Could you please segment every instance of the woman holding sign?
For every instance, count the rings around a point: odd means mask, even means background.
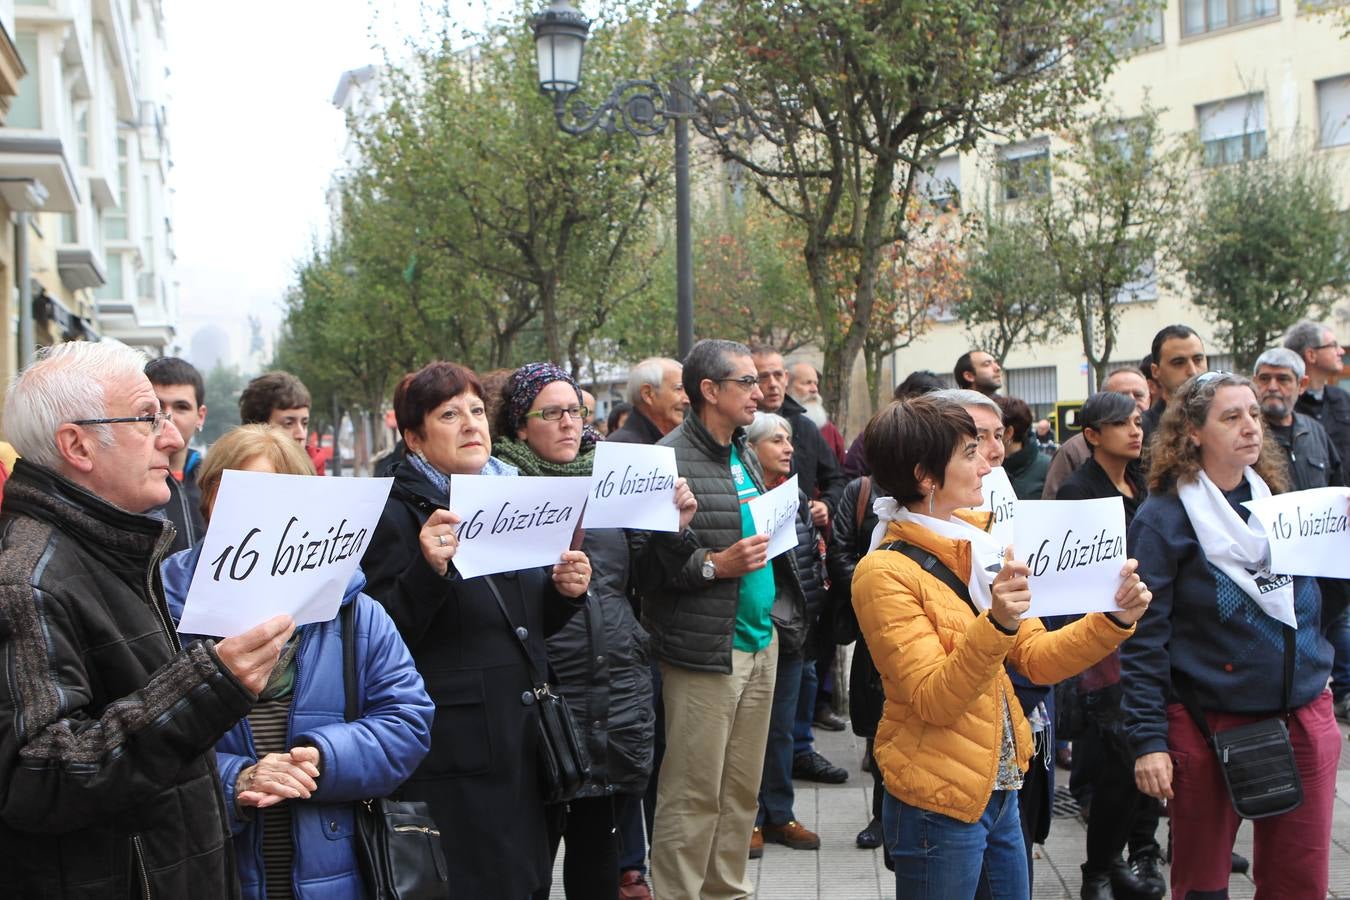
[[[617,897],[619,892],[619,842],[616,820],[624,805],[639,805],[651,772],[655,724],[646,632],[638,622],[628,597],[630,576],[628,540],[624,529],[587,529],[582,547],[597,568],[582,610],[548,640],[548,655],[559,689],[579,724],[592,763],[589,778],[576,798],[569,803],[563,830],[550,829],[551,848],[555,855],[560,839],[566,837],[563,883],[568,898]],[[590,476],[595,458],[595,438],[581,424],[587,412],[578,384],[564,371],[550,363],[533,363],[516,370],[504,386],[497,419],[495,453],[526,476]]]
[[[882,815],[886,849],[895,864],[898,897],[972,898],[982,889],[996,900],[1023,900],[1031,893],[1016,794],[1034,750],[1031,732],[1004,666],[1005,661],[1037,684],[1050,684],[1067,678],[1105,657],[1129,635],[1151,596],[1128,562],[1115,597],[1119,612],[1092,615],[1049,633],[1037,618],[1022,618],[1031,604],[1027,566],[1012,559],[1011,547],[1002,548],[984,531],[988,514],[971,511],[982,502],[981,481],[991,467],[979,452],[976,425],[965,409],[947,401],[920,398],[883,409],[867,426],[863,441],[877,486],[890,496],[876,503],[881,522],[870,553],[855,568],[852,597],[861,630],[884,684],[885,702],[873,753],[886,787]]]
[[[1320,598],[1316,579],[1270,572],[1268,541],[1249,527],[1245,502],[1285,490],[1287,474],[1278,448],[1263,427],[1262,412],[1250,380],[1238,375],[1210,371],[1188,380],[1176,392],[1151,443],[1150,492],[1127,533],[1130,552],[1142,560],[1141,572],[1157,592],[1157,601],[1122,652],[1122,681],[1128,733],[1135,756],[1134,773],[1139,790],[1170,805],[1173,847],[1171,882],[1174,897],[1227,891],[1231,853],[1240,820],[1238,806],[1255,819],[1253,876],[1259,897],[1320,898],[1327,896],[1333,795],[1341,741],[1327,687],[1333,653],[1319,629]],[[1257,763],[1275,775],[1255,790],[1263,809],[1247,807],[1244,773],[1223,768],[1240,760]],[[1264,734],[1256,748],[1244,747],[1243,735]],[[1211,744],[1230,746],[1221,756]]]
[[[216,761],[234,834],[234,849],[243,895],[253,900],[316,894],[340,899],[367,896],[353,847],[354,805],[362,800],[387,796],[406,779],[428,751],[433,706],[405,645],[384,610],[361,590],[366,580],[358,568],[347,587],[341,604],[353,614],[360,717],[346,722],[342,618],[300,626],[285,648],[253,710],[216,744]],[[203,515],[208,522],[225,469],[289,475],[315,475],[313,467],[301,446],[283,431],[261,424],[234,428],[216,441],[198,473]],[[162,572],[166,598],[175,621],[180,617],[204,544],[165,559]]]
[[[479,474],[492,451],[482,387],[473,371],[451,362],[434,362],[403,378],[394,394],[394,411],[408,453],[391,467],[394,487],[362,561],[370,592],[390,614],[411,651],[436,708],[429,755],[403,787],[403,799],[427,801],[439,826],[454,891],[464,897],[522,900],[550,882],[550,855],[538,765],[538,713],[522,641],[537,671],[548,672],[545,638],[557,632],[580,607],[592,577],[586,553],[567,550],[557,565],[464,579],[454,569],[459,517],[451,511],[451,476]],[[496,587],[505,607],[509,626],[492,588]]]

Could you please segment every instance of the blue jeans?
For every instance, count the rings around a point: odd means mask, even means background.
[[[793,729],[794,754],[805,754],[813,751],[813,724],[818,687],[818,679],[816,659],[805,659],[801,669],[800,686]]]
[[[760,805],[756,824],[784,825],[793,820],[794,792],[792,778],[793,750],[793,729],[802,677],[803,658],[799,655],[780,657],[775,681],[771,714],[759,795]]]
[[[1334,651],[1334,658],[1331,676],[1331,688],[1334,700],[1338,701],[1350,694],[1350,608],[1346,608],[1332,623],[1326,631],[1326,636]]]
[[[1031,896],[1016,791],[995,791],[978,823],[971,824],[902,803],[887,792],[883,800],[882,820],[887,851],[895,863],[896,896],[913,900],[971,900],[978,892],[995,900],[1025,900]]]

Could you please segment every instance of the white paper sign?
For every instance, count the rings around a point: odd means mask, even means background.
[[[282,612],[293,616],[297,625],[327,621],[336,615],[347,586],[377,524],[392,484],[391,478],[327,478],[225,470],[200,558],[188,592],[178,631],[188,634],[232,637]]]
[[[1125,518],[1122,497],[1076,501],[1017,501],[1013,544],[1015,557],[1026,562],[1032,572],[1028,580],[1032,596],[1028,616],[1041,616],[1116,611],[1115,594],[1121,583],[1120,571],[1127,559]]]
[[[749,501],[748,506],[758,534],[771,536],[767,551],[769,560],[796,547],[798,543],[795,522],[799,508],[799,496],[797,476],[793,475],[781,485]]]
[[[1327,487],[1287,493],[1243,503],[1252,513],[1253,524],[1266,535],[1271,551],[1270,569],[1281,574],[1344,578],[1350,578],[1350,532],[1347,528],[1347,501],[1350,497],[1350,487]]]
[[[590,479],[583,477],[510,477],[454,474],[450,480],[450,508],[462,518],[457,528],[459,545],[452,563],[461,577],[466,578],[558,563],[563,552],[569,549],[586,501]]]
[[[626,528],[671,532],[678,531],[679,512],[674,503],[675,483],[678,476],[674,451],[671,447],[600,441],[596,446],[593,470],[583,521],[584,528]]]
[[[1004,547],[1014,542],[1014,523],[1017,500],[1013,487],[1004,469],[1000,466],[992,469],[982,480],[983,503],[975,509],[993,512],[993,521],[989,533]]]

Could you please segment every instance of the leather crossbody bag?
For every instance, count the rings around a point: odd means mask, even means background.
[[[550,804],[563,803],[576,796],[589,774],[589,760],[571,712],[564,699],[555,693],[545,679],[541,678],[524,638],[511,619],[502,596],[492,576],[483,576],[492,593],[509,630],[515,638],[527,665],[535,699],[534,706],[538,714],[538,755],[541,789],[545,802]]]
[[[1284,626],[1284,642],[1283,715],[1211,733],[1191,686],[1178,686],[1175,692],[1205,740],[1212,745],[1218,757],[1221,772],[1235,811],[1244,818],[1255,819],[1278,815],[1295,810],[1303,801],[1303,791],[1286,723],[1289,713],[1294,663],[1294,629]]]
[[[372,798],[355,803],[354,849],[368,894],[375,900],[442,900],[449,896],[448,870],[438,829],[425,802]],[[346,722],[359,719],[355,647],[355,601],[343,606],[340,611],[343,660]]]

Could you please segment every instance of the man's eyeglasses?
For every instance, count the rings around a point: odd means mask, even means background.
[[[110,424],[133,423],[148,423],[152,426],[150,433],[155,436],[160,435],[171,418],[169,413],[159,412],[152,415],[148,415],[132,417],[120,417],[74,420],[68,424],[84,426]]]
[[[1340,346],[1338,341],[1331,341],[1333,342],[1326,343],[1312,347],[1312,349],[1316,351],[1324,349],[1336,348]]]
[[[525,413],[525,418],[539,418],[548,422],[559,421],[565,414],[574,419],[583,419],[590,414],[590,409],[583,405],[575,405],[567,407],[551,406]]]
[[[733,383],[738,385],[747,390],[753,389],[758,384],[759,380],[755,375],[746,375],[738,378],[725,378],[717,379],[717,383]]]

